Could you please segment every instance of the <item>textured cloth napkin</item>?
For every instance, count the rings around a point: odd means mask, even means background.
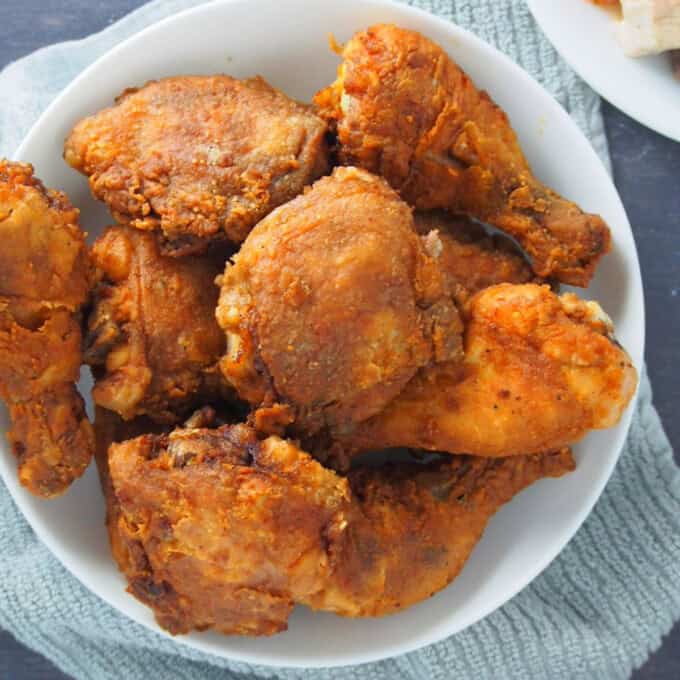
[[[244,678],[325,679],[366,678],[372,680],[465,678],[502,680],[507,678],[526,679],[625,678],[644,661],[680,614],[680,473],[673,462],[671,449],[652,404],[648,378],[643,374],[638,405],[628,441],[612,477],[590,517],[554,563],[524,591],[486,619],[452,638],[405,656],[357,667],[322,670],[271,669],[237,663],[200,653],[154,633],[122,616],[81,586],[40,543],[4,489],[0,489],[1,534],[0,539],[0,624],[25,644],[48,656],[63,670],[78,679],[145,680],[149,678]],[[598,97],[573,74],[541,34],[524,3],[518,0],[417,0],[411,3],[458,23],[499,47],[542,83],[571,114],[607,164],[608,158]],[[0,75],[0,155],[10,155],[46,105],[84,67],[130,34],[178,10],[199,4],[201,0],[156,0],[88,39],[47,47],[7,67]]]

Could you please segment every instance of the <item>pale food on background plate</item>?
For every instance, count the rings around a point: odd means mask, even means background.
[[[659,53],[680,48],[680,0],[621,0],[622,20],[619,29],[619,39],[624,51],[628,56],[637,57]]]
[[[596,5],[617,10],[617,36],[625,55],[632,57],[639,57],[669,52],[674,75],[680,78],[680,0],[592,0]]]

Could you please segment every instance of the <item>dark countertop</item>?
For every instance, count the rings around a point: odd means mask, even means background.
[[[673,363],[678,359],[678,340],[680,333],[680,146],[641,126],[605,102],[604,115],[613,163],[615,181],[633,227],[641,261],[645,290],[647,321],[647,342],[646,357],[655,395],[655,402],[678,457],[680,450],[680,418],[675,417],[680,404],[680,382]],[[143,0],[24,0],[0,3],[0,67],[42,46],[55,42],[83,37],[106,26],[142,4]],[[8,633],[0,631],[0,677],[15,680],[68,680],[51,663],[17,643]],[[677,680],[680,676],[680,625],[676,625],[662,646],[634,676],[635,680]]]

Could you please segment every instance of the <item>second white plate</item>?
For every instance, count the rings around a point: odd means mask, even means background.
[[[667,54],[638,58],[625,57],[617,38],[617,21],[614,15],[585,0],[527,0],[534,17],[547,37],[570,66],[597,92],[615,106],[642,124],[676,141],[680,141],[680,83],[673,76]]]

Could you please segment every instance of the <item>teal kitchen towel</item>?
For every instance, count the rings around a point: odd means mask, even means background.
[[[62,670],[78,679],[112,680],[253,678],[316,679],[366,678],[371,680],[471,678],[477,680],[531,679],[624,678],[643,662],[680,614],[680,475],[651,399],[649,382],[643,374],[638,405],[629,437],[615,472],[590,517],[554,563],[528,587],[498,611],[458,635],[409,655],[357,667],[320,670],[275,669],[236,663],[201,653],[154,633],[123,617],[80,585],[40,543],[6,492],[0,494],[0,512],[3,527],[0,537],[0,624],[25,644],[52,659]],[[562,61],[538,29],[522,0],[417,0],[411,3],[462,25],[503,50],[544,85],[574,118],[607,164],[608,158],[598,98]],[[11,156],[34,121],[59,91],[88,64],[129,35],[174,12],[201,3],[196,0],[155,0],[98,34],[86,39],[47,47],[7,67],[0,75],[0,155]]]

